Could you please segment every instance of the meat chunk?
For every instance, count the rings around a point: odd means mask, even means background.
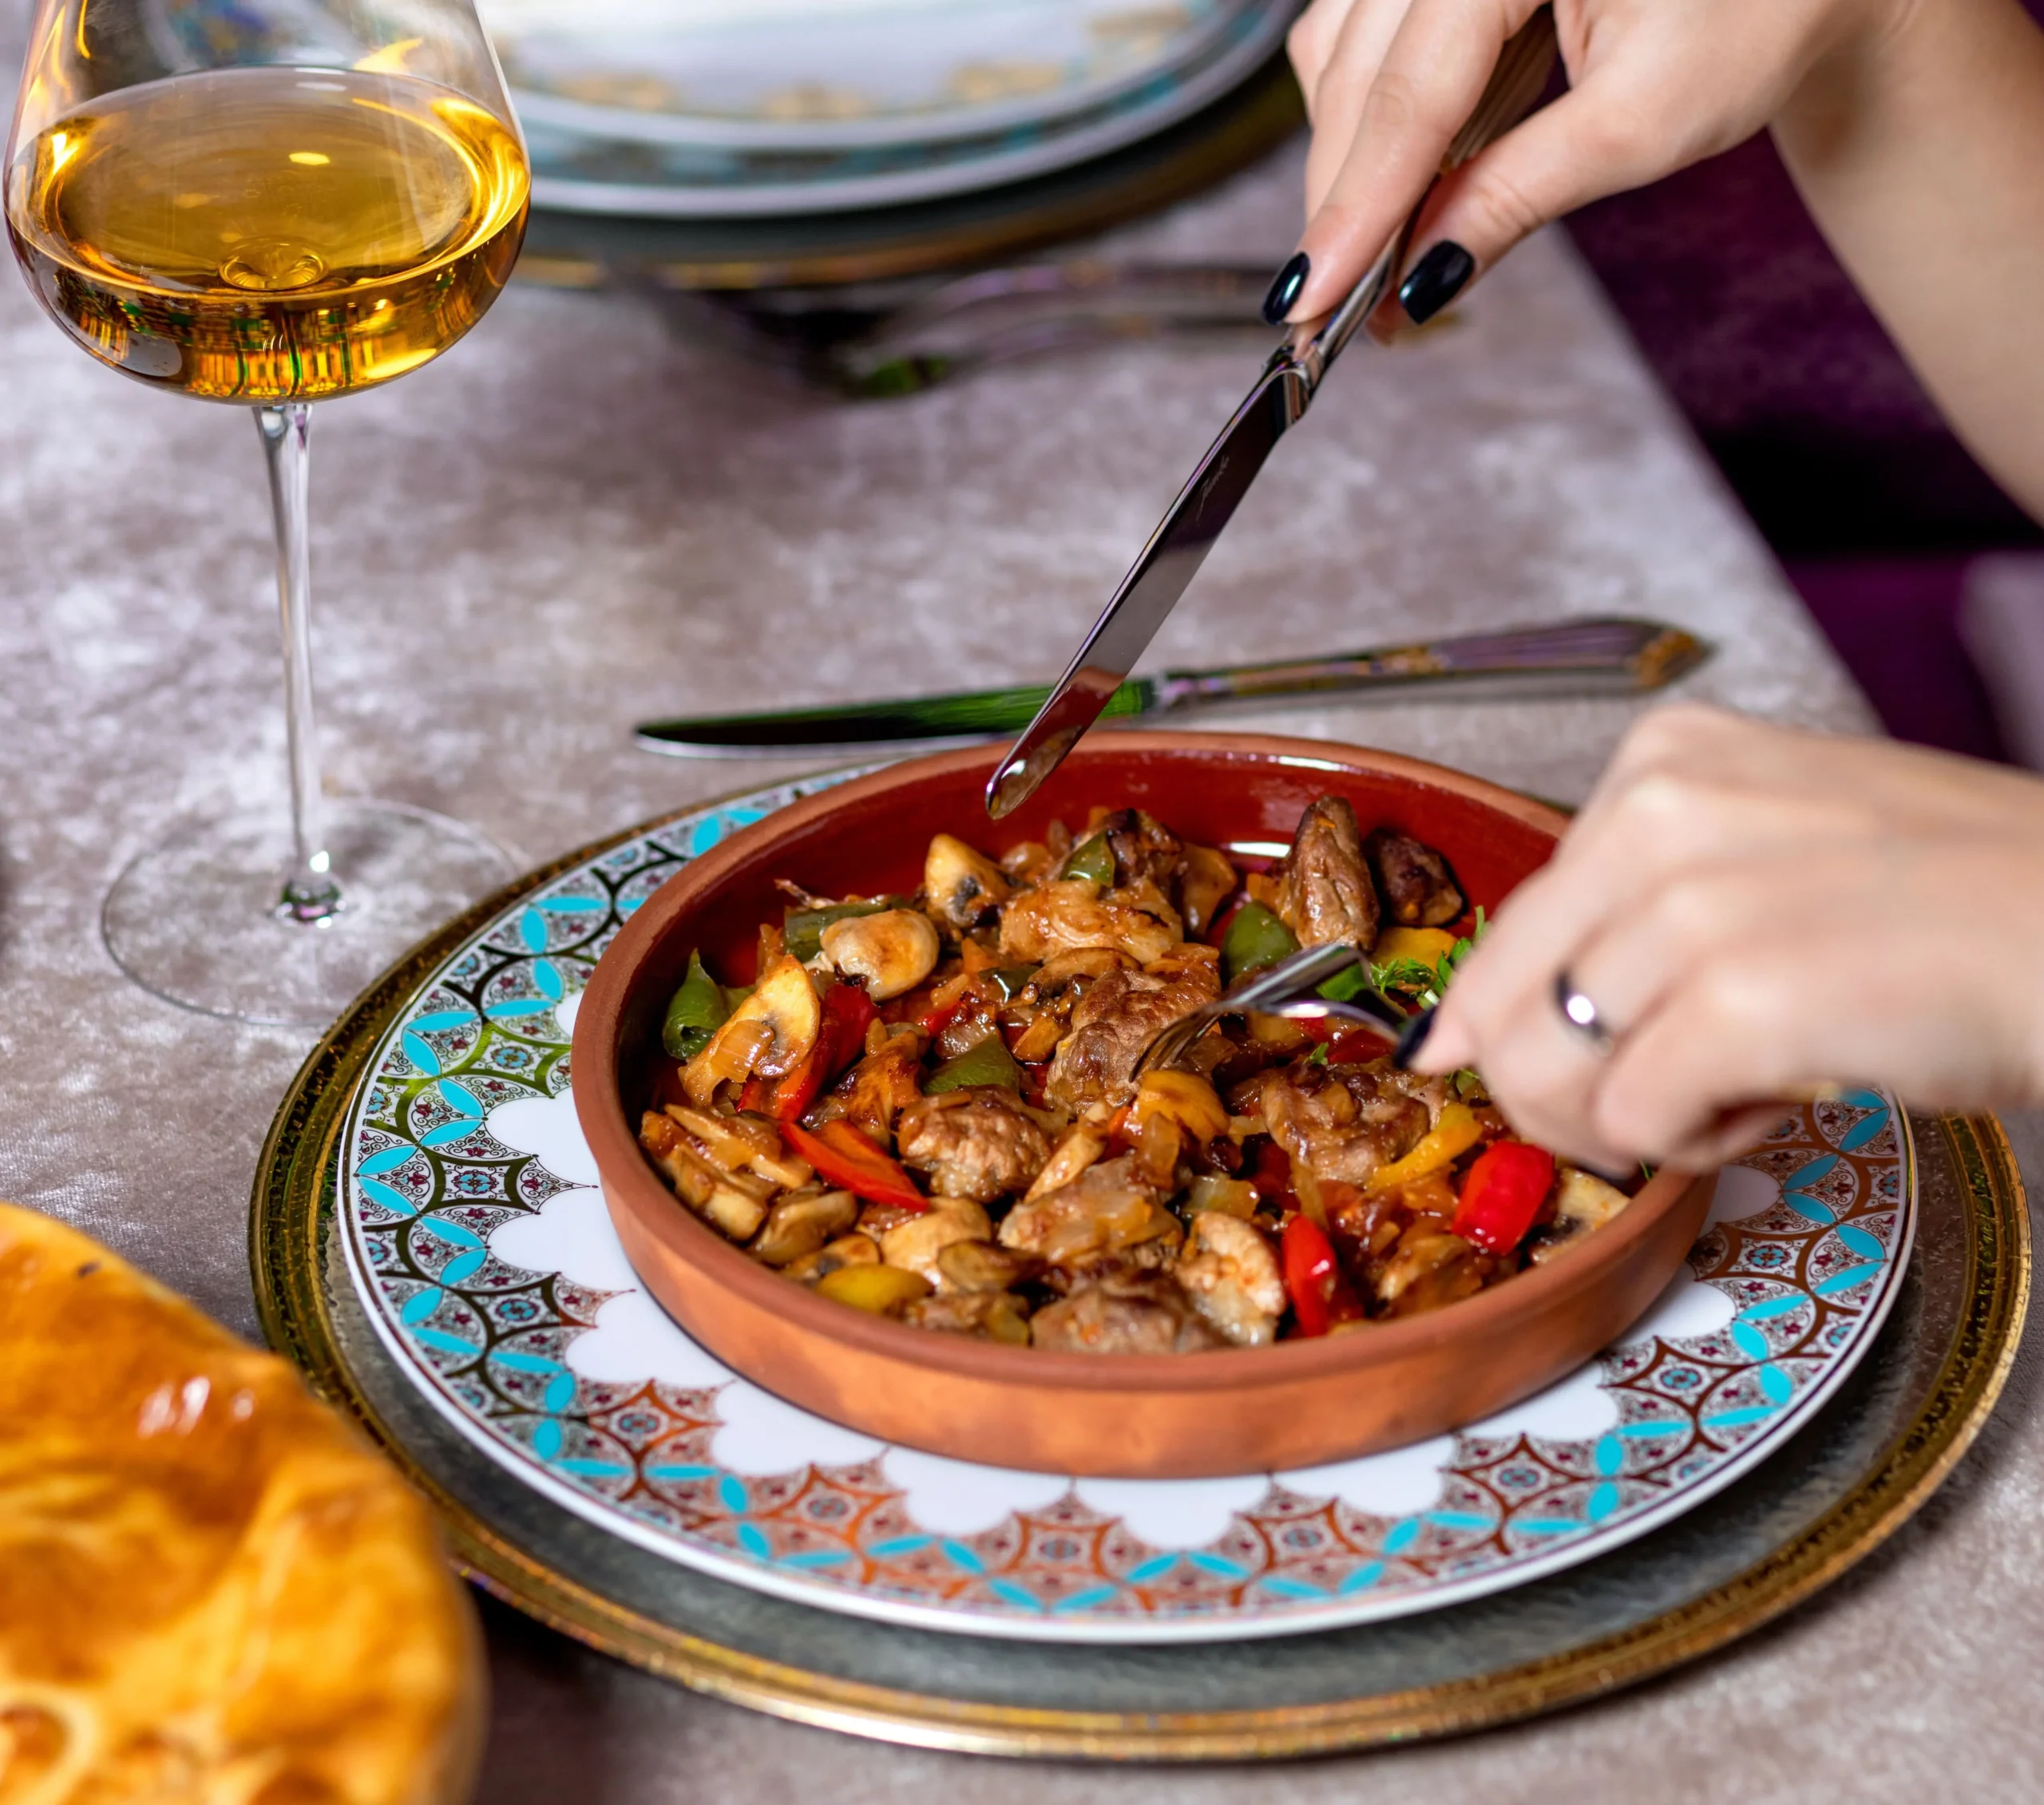
[[[839,1081],[831,1097],[826,1100],[818,1115],[846,1119],[885,1146],[891,1140],[897,1114],[920,1099],[920,1064],[923,1041],[919,1035],[910,1032],[893,1035],[881,1049],[863,1058]]]
[[[1204,1351],[1227,1344],[1200,1316],[1183,1289],[1168,1275],[1115,1274],[1083,1286],[1037,1312],[1030,1324],[1033,1345],[1055,1350],[1101,1354],[1173,1353]]]
[[[1004,1088],[975,1087],[920,1098],[901,1111],[897,1125],[897,1148],[903,1162],[929,1175],[932,1189],[939,1194],[986,1203],[1005,1193],[1028,1189],[1050,1156],[1050,1143],[1043,1130]]]
[[[1147,881],[1100,893],[1091,882],[1079,879],[1050,881],[1012,901],[1002,912],[1000,944],[1001,955],[1009,960],[1040,963],[1063,952],[1089,947],[1120,951],[1139,965],[1163,958],[1181,940],[1182,920],[1159,889]]]
[[[1218,964],[1202,955],[1211,949],[1186,948],[1183,956],[1156,962],[1147,971],[1111,970],[1096,980],[1072,1009],[1071,1032],[1057,1048],[1045,1081],[1045,1097],[1052,1103],[1075,1113],[1096,1101],[1119,1105],[1134,1095],[1134,1067],[1142,1053],[1163,1027],[1219,997]]]
[[[1262,1234],[1250,1221],[1210,1209],[1194,1216],[1190,1237],[1174,1274],[1202,1316],[1228,1340],[1238,1345],[1262,1345],[1274,1341],[1278,1320],[1285,1307],[1286,1296],[1274,1256]]]
[[[1304,947],[1346,941],[1366,952],[1375,945],[1379,923],[1379,901],[1364,859],[1359,825],[1353,807],[1345,800],[1325,796],[1311,804],[1302,814],[1292,848],[1279,867],[1274,910]]]
[[[1175,1249],[1182,1233],[1177,1219],[1162,1203],[1156,1189],[1139,1180],[1130,1155],[1087,1167],[1073,1183],[1016,1205],[1003,1220],[997,1235],[1001,1246],[1040,1257],[1049,1266],[1075,1269],[1100,1264],[1137,1247],[1158,1242]]]
[[[1439,927],[1453,920],[1462,912],[1465,901],[1441,854],[1420,842],[1390,829],[1380,828],[1371,833],[1364,849],[1384,904],[1394,920],[1404,927]]]
[[[1317,1179],[1364,1186],[1379,1168],[1411,1150],[1432,1124],[1428,1105],[1412,1091],[1424,1084],[1382,1066],[1345,1067],[1325,1076],[1310,1067],[1294,1067],[1265,1075],[1255,1092],[1268,1130],[1296,1165],[1305,1166]]]
[[[1093,831],[1104,836],[1115,859],[1117,885],[1124,887],[1147,882],[1162,892],[1168,890],[1177,872],[1184,848],[1178,837],[1147,814],[1130,808],[1110,813]]]

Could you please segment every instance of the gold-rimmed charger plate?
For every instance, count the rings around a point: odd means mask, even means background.
[[[2030,1248],[2022,1189],[2006,1140],[1991,1118],[1921,1118],[1915,1123],[1920,1217],[1914,1265],[1881,1341],[1841,1393],[1781,1455],[1687,1518],[1575,1573],[1403,1621],[1265,1644],[1249,1661],[1237,1648],[1036,1648],[854,1621],[727,1585],[632,1547],[514,1482],[431,1411],[386,1355],[358,1306],[334,1234],[332,1185],[337,1137],[372,1047],[426,973],[480,924],[600,848],[580,850],[487,901],[410,953],[357,1003],[315,1050],[287,1094],[259,1166],[251,1217],[251,1257],[265,1329],[324,1395],[348,1408],[438,1507],[462,1568],[492,1592],[568,1634],[703,1692],[798,1720],[897,1741],[984,1752],[1121,1759],[1235,1759],[1323,1752],[1480,1727],[1532,1714],[1626,1685],[1719,1647],[1792,1607],[1876,1547],[1927,1498],[1985,1421],[2009,1368],[2026,1310]]]

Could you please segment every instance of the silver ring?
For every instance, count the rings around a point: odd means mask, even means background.
[[[1554,991],[1555,1003],[1565,1022],[1586,1039],[1600,1055],[1610,1053],[1616,1039],[1602,1018],[1594,1000],[1576,987],[1569,972],[1565,968],[1556,974]]]

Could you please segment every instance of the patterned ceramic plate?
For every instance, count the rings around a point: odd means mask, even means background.
[[[568,872],[473,936],[412,996],[374,1052],[343,1136],[347,1180],[339,1199],[351,1273],[378,1333],[434,1407],[520,1480],[633,1543],[731,1581],[839,1611],[982,1635],[1096,1641],[1195,1641],[1290,1633],[1419,1611],[1511,1586],[1595,1556],[1688,1510],[1785,1443],[1864,1356],[1894,1299],[1914,1233],[1913,1169],[1904,1121],[1887,1098],[1864,1091],[1801,1110],[1723,1178],[1689,1269],[1619,1344],[1543,1394],[1485,1423],[1400,1451],[1309,1471],[1190,1481],[1083,1480],[970,1465],[879,1443],[799,1411],[733,1375],[681,1332],[639,1286],[612,1232],[569,1096],[568,1027],[586,974],[622,920],[682,865],[730,832],[836,780],[830,776],[774,789],[659,825]]]
[[[1178,59],[1133,79],[1076,86],[1057,109],[1017,101],[952,122],[958,129],[905,131],[880,117],[866,118],[859,129],[796,119],[784,127],[760,117],[709,121],[650,106],[637,111],[533,90],[528,58],[512,47],[512,72],[531,157],[534,204],[564,211],[691,218],[766,216],[892,206],[992,188],[1066,168],[1151,137],[1237,88],[1274,55],[1294,10],[1290,0],[1241,0],[1220,7]],[[663,85],[648,65],[624,60],[605,81],[613,86]],[[1019,2],[996,12],[1064,15],[1067,25],[1096,8],[1076,4],[1025,6]]]

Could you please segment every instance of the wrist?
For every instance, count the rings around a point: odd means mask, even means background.
[[[1792,166],[1831,159],[1849,148],[1885,110],[1888,97],[1908,67],[1929,9],[1919,0],[1848,0],[1834,10],[1812,42],[1805,67],[1772,122],[1774,134]]]

